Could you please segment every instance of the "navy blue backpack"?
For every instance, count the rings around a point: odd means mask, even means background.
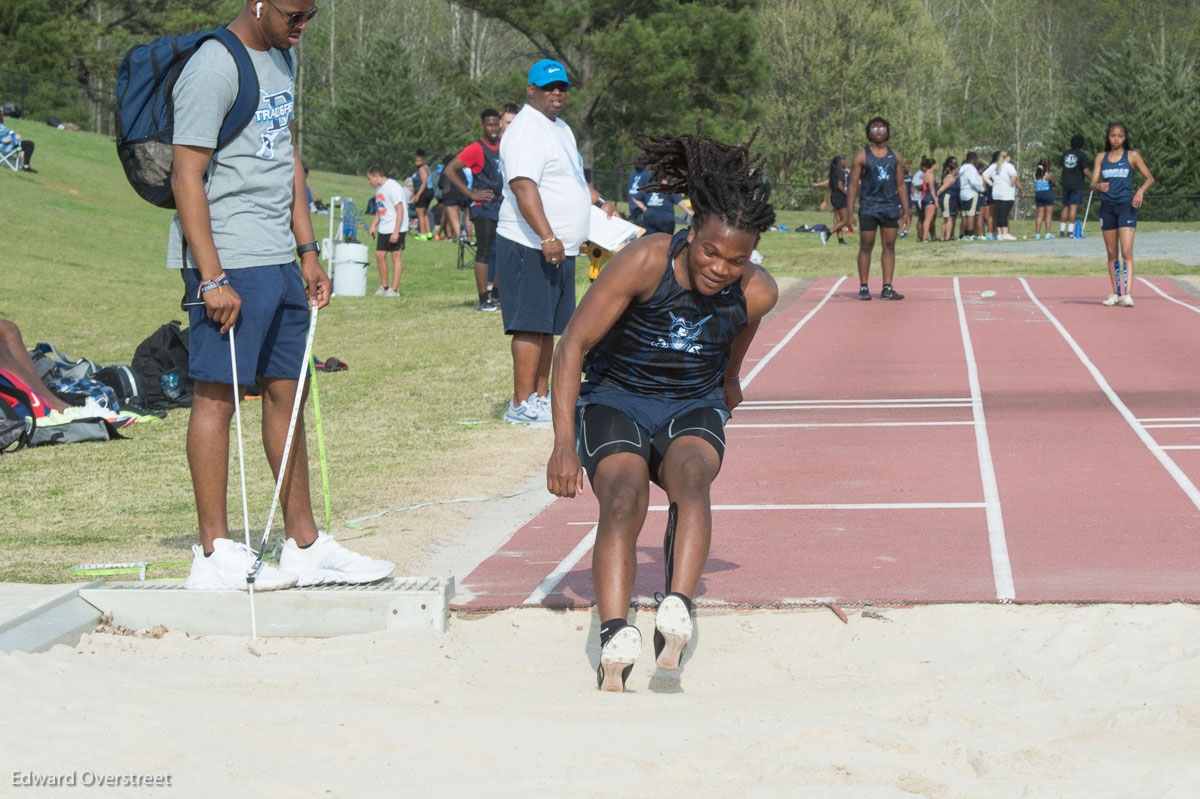
[[[158,37],[148,44],[132,47],[124,56],[118,71],[115,85],[116,101],[115,115],[117,150],[128,180],[140,197],[159,207],[176,208],[170,183],[172,163],[173,104],[172,91],[184,66],[205,40],[216,39],[226,46],[236,62],[239,76],[238,96],[219,129],[217,149],[224,147],[238,135],[253,118],[260,100],[257,76],[249,55],[237,36],[223,26],[214,30],[207,30],[179,36]],[[284,50],[284,56],[291,69],[291,54]]]

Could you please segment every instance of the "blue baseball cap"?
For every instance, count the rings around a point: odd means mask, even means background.
[[[571,85],[565,68],[560,62],[550,59],[542,59],[531,66],[528,77],[528,83],[538,86],[544,86],[551,83],[562,82]]]

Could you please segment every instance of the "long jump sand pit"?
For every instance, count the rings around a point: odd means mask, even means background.
[[[161,775],[171,787],[94,789],[102,795],[173,796],[638,796],[963,797],[1196,796],[1200,784],[1200,609],[1193,605],[982,605],[846,609],[846,623],[828,609],[702,612],[695,642],[679,673],[654,671],[649,613],[637,616],[646,647],[623,696],[597,692],[595,613],[531,609],[453,618],[446,632],[404,630],[320,640],[193,637],[170,631],[158,638],[91,633],[76,648],[60,646],[40,655],[0,655],[4,796],[62,796],[63,788],[16,787],[14,780],[59,775]]]

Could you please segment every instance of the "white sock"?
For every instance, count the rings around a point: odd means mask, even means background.
[[[1066,223],[1064,222],[1060,222],[1060,233],[1064,233],[1066,229]]]

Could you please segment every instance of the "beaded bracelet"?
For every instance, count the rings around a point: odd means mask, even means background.
[[[200,298],[202,294],[215,289],[220,293],[223,286],[230,284],[228,276],[223,272],[214,278],[203,281],[198,285],[197,298]]]

